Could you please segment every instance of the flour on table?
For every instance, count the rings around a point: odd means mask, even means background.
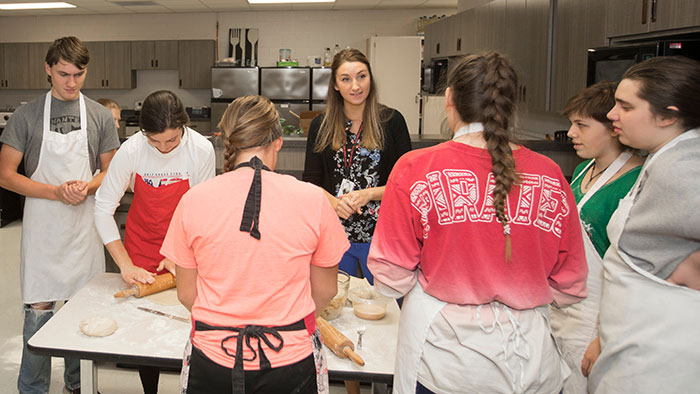
[[[167,290],[149,295],[144,298],[152,302],[160,305],[169,306],[179,305],[180,303],[177,297],[177,292],[176,288],[172,288]]]
[[[108,336],[114,333],[118,327],[116,320],[110,317],[93,317],[83,320],[80,324],[80,330],[85,334],[89,336],[98,337],[103,337]]]

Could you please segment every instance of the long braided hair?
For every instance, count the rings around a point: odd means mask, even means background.
[[[512,186],[518,179],[510,143],[513,138],[512,127],[516,108],[517,76],[511,63],[503,56],[495,51],[462,57],[450,73],[448,79],[455,107],[462,121],[467,123],[480,122],[484,127],[483,136],[491,157],[492,171],[495,178],[495,187],[493,191],[493,204],[499,221],[503,227],[505,236],[505,252],[506,262],[511,260],[510,226],[506,208],[506,201]]]
[[[224,160],[224,173],[234,169],[237,155],[240,151],[261,146],[266,146],[282,136],[282,131],[277,110],[270,100],[260,95],[239,97],[231,103],[226,110],[218,126],[222,131],[222,137],[225,145]]]

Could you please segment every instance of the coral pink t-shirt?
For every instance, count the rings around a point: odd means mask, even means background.
[[[197,270],[196,288],[198,293],[191,311],[193,319],[210,325],[235,327],[248,325],[283,326],[297,322],[315,311],[315,304],[311,296],[310,266],[329,267],[337,265],[349,245],[342,226],[322,189],[289,176],[263,170],[259,230],[262,238],[258,241],[248,233],[239,230],[245,202],[255,172],[249,168],[242,168],[214,178],[194,187],[184,195],[174,213],[161,253],[182,268]],[[263,343],[263,348],[273,368],[291,364],[310,356],[312,349],[308,331],[280,332],[285,344],[278,354]],[[222,352],[221,339],[236,333],[229,331],[195,331],[192,343],[215,363],[231,368],[236,360]],[[259,355],[252,361],[244,361],[245,370],[259,370]],[[236,338],[226,342],[226,347],[232,355],[236,352]],[[253,353],[244,345],[244,359],[252,359]],[[251,339],[251,346],[257,351],[257,339]]]

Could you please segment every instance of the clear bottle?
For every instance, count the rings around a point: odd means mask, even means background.
[[[337,55],[341,50],[340,46],[338,45],[340,44],[335,44],[333,51],[333,56]]]
[[[328,46],[325,50],[323,60],[323,66],[326,67],[330,67],[332,63],[332,56],[331,51],[329,47]]]

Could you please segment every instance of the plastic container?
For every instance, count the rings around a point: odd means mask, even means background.
[[[368,320],[378,320],[385,317],[387,305],[393,300],[380,294],[371,286],[361,286],[353,288],[349,293],[348,298],[352,303],[355,315],[360,318]]]
[[[325,48],[323,60],[323,66],[326,67],[331,67],[333,58],[329,47]]]
[[[291,49],[285,48],[283,48],[279,50],[279,61],[282,62],[287,62],[291,60]]]
[[[336,318],[340,315],[348,297],[348,292],[350,281],[350,276],[346,273],[339,270],[337,280],[337,286],[338,288],[337,293],[326,308],[322,311],[321,315],[325,320],[329,321]]]

